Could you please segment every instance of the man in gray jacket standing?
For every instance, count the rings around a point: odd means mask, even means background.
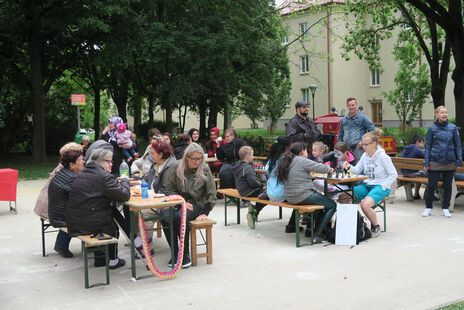
[[[368,116],[358,111],[358,107],[357,102],[355,98],[349,97],[347,101],[348,114],[344,116],[341,122],[339,130],[337,142],[345,142],[349,147],[351,151],[355,157],[355,161],[351,164],[355,165],[360,159],[364,151],[363,150],[361,141],[362,137],[366,132],[375,130],[375,126],[369,118]]]
[[[312,143],[320,139],[321,135],[320,131],[317,128],[312,119],[308,117],[309,108],[307,102],[300,100],[295,105],[296,110],[296,114],[290,121],[287,125],[286,130],[286,135],[294,142],[305,142],[308,146],[308,153],[312,148]]]

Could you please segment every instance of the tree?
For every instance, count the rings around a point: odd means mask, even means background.
[[[396,88],[383,94],[387,99],[389,103],[393,105],[400,120],[400,130],[404,131],[406,127],[410,127],[412,121],[416,119],[426,100],[430,91],[431,84],[427,72],[427,67],[425,64],[419,65],[419,55],[415,44],[411,41],[412,37],[410,32],[406,30],[400,33],[398,41],[394,47],[394,59],[399,62],[399,68],[395,76],[394,80]]]

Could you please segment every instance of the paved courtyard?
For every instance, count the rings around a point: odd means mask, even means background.
[[[42,257],[41,246],[40,221],[33,211],[36,199],[45,181],[26,181],[18,183],[18,216],[9,214],[7,202],[0,202],[1,247],[0,252],[0,309],[87,309],[197,309],[287,309],[291,307],[302,307],[306,309],[431,309],[464,299],[464,198],[457,199],[453,218],[443,218],[438,204],[430,218],[421,218],[425,201],[406,202],[403,188],[397,190],[395,204],[388,205],[387,220],[388,230],[375,239],[370,239],[353,248],[324,244],[295,248],[295,234],[285,234],[284,229],[291,210],[284,210],[284,220],[259,222],[255,231],[246,226],[246,212],[242,209],[242,224],[224,227],[224,202],[219,202],[209,216],[219,223],[213,228],[213,265],[206,265],[205,259],[200,259],[198,266],[180,271],[176,278],[169,280],[151,278],[131,282],[129,265],[110,271],[112,285],[84,290],[83,262],[79,241],[75,239],[71,242],[71,251],[76,255],[70,259],[61,258],[53,249],[55,234],[47,234],[47,257]],[[168,271],[169,249],[164,238],[155,239],[156,254],[155,263],[163,270]],[[104,280],[104,268],[90,267],[91,281]],[[277,218],[278,212],[276,207],[269,206],[262,211],[261,219]],[[129,249],[122,238],[119,243],[120,255],[129,263],[130,257]],[[229,222],[235,219],[235,208],[229,207]],[[143,262],[137,261],[138,273],[145,273]]]

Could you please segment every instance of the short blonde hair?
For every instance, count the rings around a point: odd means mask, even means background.
[[[437,106],[439,107],[435,108],[434,113],[436,119],[438,114],[442,109],[444,109],[448,110],[447,109],[445,106],[441,105],[442,106]]]
[[[313,150],[315,146],[316,147],[320,150],[321,150],[323,154],[327,154],[329,150],[328,146],[323,143],[324,142],[317,141],[312,144],[312,148]]]
[[[63,146],[60,148],[59,152],[62,157],[64,153],[69,150],[77,150],[82,152],[83,148],[83,146],[77,143],[73,142],[68,142],[70,143],[67,143]]]
[[[249,146],[244,146],[239,149],[239,156],[241,160],[244,160],[246,156],[252,154],[253,152],[253,148]]]
[[[372,142],[376,142],[376,145],[380,144],[379,143],[379,137],[383,134],[383,130],[382,130],[379,128],[375,128],[375,130],[367,133],[363,135],[363,138],[367,138]]]

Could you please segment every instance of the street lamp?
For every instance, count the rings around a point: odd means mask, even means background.
[[[313,113],[313,120],[315,116],[315,108],[314,99],[315,93],[318,87],[316,84],[313,84],[309,85],[309,87],[310,91],[311,89],[312,97]]]

